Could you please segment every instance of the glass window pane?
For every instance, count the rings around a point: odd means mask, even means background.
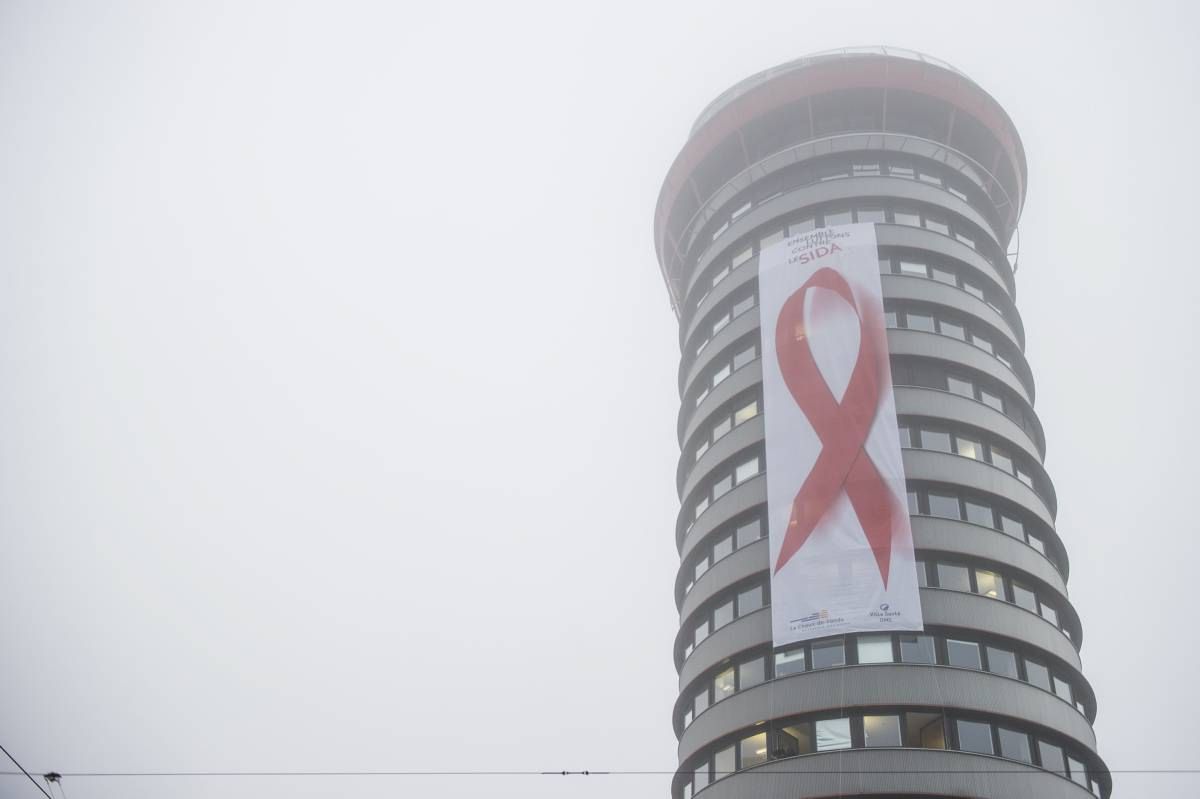
[[[736,532],[736,541],[738,549],[758,540],[761,536],[761,520],[756,519],[740,526],[739,526]]]
[[[734,617],[734,602],[731,600],[718,607],[713,611],[713,629],[716,630],[733,621]]]
[[[905,714],[906,744],[913,747],[945,749],[945,738],[943,718],[940,714],[910,712]]]
[[[944,235],[949,235],[950,231],[948,223],[939,217],[932,216],[925,219],[925,228]]]
[[[977,460],[983,460],[983,450],[981,442],[960,436],[956,436],[956,451],[958,455]]]
[[[1059,773],[1065,773],[1064,755],[1063,750],[1059,747],[1039,739],[1038,744],[1038,749],[1041,767],[1045,769]]]
[[[781,229],[765,236],[760,239],[760,252],[761,252],[770,246],[784,239],[784,230]]]
[[[690,708],[684,715],[683,720],[683,728],[689,727],[692,722],[693,718],[693,712]]]
[[[896,311],[885,311],[885,327],[891,329],[899,328],[898,315]]]
[[[732,318],[730,312],[726,312],[714,320],[711,330],[713,335],[717,334],[721,330],[728,325]]]
[[[908,510],[910,514],[920,514],[919,505],[919,497],[916,491],[908,491],[906,494]]]
[[[899,635],[901,662],[908,663],[935,664],[936,660],[934,640],[931,635],[903,633]]]
[[[992,464],[1004,471],[1011,474],[1013,470],[1013,463],[1010,457],[1003,451],[993,446],[991,449],[991,460]]]
[[[745,769],[767,762],[767,744],[766,733],[762,732],[743,739],[740,743],[740,768]]]
[[[708,786],[710,781],[709,774],[709,763],[704,763],[693,772],[693,791],[697,793],[704,788]]]
[[[733,361],[733,369],[738,369],[742,367],[756,359],[757,355],[756,347],[752,346],[735,354]]]
[[[877,162],[863,162],[861,163],[853,163],[852,169],[854,176],[877,176],[881,174],[881,165]]]
[[[920,434],[921,438],[921,444],[924,449],[948,452],[952,452],[951,438],[950,434],[942,431],[925,430],[921,430]]]
[[[1056,676],[1053,679],[1053,690],[1056,695],[1070,703],[1074,702],[1071,686],[1068,682]]]
[[[912,447],[912,433],[910,428],[906,425],[901,424],[897,427],[901,448],[907,448]]]
[[[812,727],[811,723],[807,722],[782,728],[778,743],[779,755],[784,757],[810,753],[814,751]]]
[[[788,225],[788,234],[792,236],[813,230],[816,227],[814,218],[807,218]]]
[[[980,390],[980,401],[998,411],[1004,413],[1004,404],[1001,397],[985,390]]]
[[[966,335],[964,327],[960,325],[944,321],[939,321],[940,334],[957,339],[961,341],[965,341]]]
[[[1010,517],[1001,515],[1001,529],[1007,534],[1016,538],[1023,540],[1025,536],[1023,524],[1019,521]]]
[[[965,281],[964,280],[962,287],[966,292],[981,300],[985,300],[985,294],[982,288]]]
[[[948,270],[936,267],[931,267],[932,278],[937,281],[956,286],[957,282],[956,274]]]
[[[936,185],[943,185],[940,176],[923,171],[921,171],[918,175],[919,180]]]
[[[1002,727],[997,729],[1000,746],[1000,753],[1003,757],[1028,763],[1032,763],[1032,753],[1028,734]]]
[[[735,692],[735,671],[731,668],[718,674],[714,680],[714,689],[713,698],[714,702],[718,702],[731,695]]]
[[[972,334],[972,343],[979,348],[991,354],[994,354],[994,348],[991,342],[984,338],[974,334]]]
[[[865,747],[898,747],[902,745],[899,717],[894,715],[877,716],[867,715],[863,717],[864,743]]]
[[[956,239],[975,250],[976,247],[975,239],[961,232],[956,230],[954,234]]]
[[[851,748],[850,726],[850,722],[848,718],[818,720],[815,724],[816,732],[817,751],[828,751]]]
[[[713,563],[732,553],[733,549],[733,542],[731,536],[727,536],[717,541],[713,546]]]
[[[731,220],[735,220],[751,208],[751,202],[747,201],[743,205],[731,212]]]
[[[694,633],[693,643],[698,646],[709,634],[709,624],[707,620],[705,620],[695,628]]]
[[[725,417],[715,424],[712,431],[712,439],[715,441],[727,433],[732,429],[732,423],[730,417]]]
[[[702,441],[697,445],[694,456],[696,460],[699,460],[702,455],[706,452],[709,447],[709,441]]]
[[[1025,670],[1028,682],[1045,690],[1051,690],[1051,685],[1049,672],[1047,668],[1041,664],[1026,658],[1025,663]]]
[[[709,562],[707,556],[700,561],[696,563],[694,570],[694,579],[697,580],[709,569]]]
[[[774,673],[775,677],[780,677],[805,671],[806,665],[805,649],[801,648],[785,652],[779,652],[775,654],[775,664]]]
[[[997,573],[987,570],[975,569],[977,593],[989,597],[1003,600],[1005,597],[1002,579]]]
[[[725,379],[728,378],[731,373],[732,369],[730,364],[725,364],[713,374],[711,381],[711,385],[715,387]]]
[[[960,750],[980,753],[989,755],[994,754],[990,725],[985,723],[961,720],[957,720],[956,724],[958,736],[958,746]]]
[[[753,251],[752,247],[747,247],[732,258],[731,264],[733,268],[735,268],[749,261],[753,256]]]
[[[1033,480],[1030,474],[1029,474],[1018,467],[1015,470],[1015,477],[1031,489],[1033,488]]]
[[[851,210],[842,210],[840,211],[832,211],[824,213],[824,222],[826,227],[851,224],[853,222]]]
[[[1042,540],[1030,534],[1027,538],[1028,544],[1038,552],[1044,555],[1046,554],[1045,545]]]
[[[758,405],[757,400],[748,403],[735,411],[733,419],[735,425],[740,424],[758,415]]]
[[[707,688],[696,695],[693,702],[693,711],[694,717],[700,715],[709,705],[709,694]]]
[[[732,307],[732,315],[736,317],[749,310],[755,306],[755,297],[751,295],[736,302]]]
[[[971,398],[974,398],[974,387],[971,382],[951,376],[947,378],[948,390],[952,393]]]
[[[737,603],[738,615],[743,616],[749,613],[756,611],[764,606],[763,591],[763,586],[756,586],[738,594]]]
[[[1056,627],[1059,627],[1059,620],[1057,611],[1050,606],[1043,603],[1041,606],[1041,615],[1048,621]]]
[[[911,165],[893,163],[889,165],[889,175],[896,177],[911,179],[915,178],[915,170]]]
[[[994,519],[991,507],[967,500],[964,503],[967,521],[987,527],[994,527]]]
[[[988,670],[993,673],[1013,678],[1019,678],[1016,656],[1013,652],[989,646],[986,650],[988,662]]]
[[[908,329],[929,332],[935,332],[935,327],[934,320],[932,316],[910,312],[906,313],[906,325]]]
[[[948,518],[957,519],[961,518],[958,499],[957,497],[943,495],[930,492],[928,495],[930,515]]]
[[[716,500],[733,488],[733,475],[727,475],[714,483],[712,490],[712,498]]]
[[[1013,582],[1012,587],[1013,599],[1014,603],[1034,613],[1038,612],[1036,597],[1032,591],[1017,583]]]
[[[871,635],[859,635],[857,639],[857,651],[859,664],[886,663],[893,663],[893,656],[891,636],[887,634],[873,634]]]
[[[969,569],[964,566],[942,563],[938,563],[936,567],[939,587],[950,590],[970,592],[970,582]]]
[[[902,260],[900,260],[899,265],[901,274],[923,277],[928,277],[928,268],[926,264]]]
[[[886,215],[884,209],[880,208],[858,208],[857,213],[858,223],[882,223],[886,222]]]
[[[730,746],[717,752],[714,758],[713,764],[714,768],[714,780],[718,780],[736,771],[736,747]]]
[[[947,657],[949,665],[958,667],[974,669],[981,669],[980,651],[978,643],[947,639]]]
[[[764,659],[760,657],[739,665],[738,670],[738,682],[739,690],[744,690],[764,682],[765,678],[765,664]]]
[[[1067,762],[1070,774],[1072,780],[1086,789],[1089,785],[1086,769],[1082,762],[1067,756]]]
[[[752,459],[741,464],[737,468],[735,472],[735,480],[739,484],[759,474],[760,470],[760,460],[757,456]]]
[[[812,655],[812,664],[814,669],[826,668],[844,665],[845,661],[844,644],[842,639],[811,643]]]
[[[911,226],[916,227],[920,227],[920,214],[909,211],[897,210],[893,213],[894,224]]]

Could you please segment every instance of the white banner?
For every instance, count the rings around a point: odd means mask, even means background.
[[[887,345],[874,225],[857,224],[815,230],[779,241],[760,254],[759,274],[767,469],[773,635],[775,645],[850,632],[923,629]]]

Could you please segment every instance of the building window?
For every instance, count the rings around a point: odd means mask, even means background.
[[[756,519],[751,522],[744,524],[737,528],[736,537],[737,547],[741,548],[757,540],[761,537],[761,520]]]
[[[981,669],[980,651],[978,643],[948,639],[946,643],[947,647],[947,661],[949,665],[962,668]]]
[[[1031,684],[1048,691],[1051,691],[1051,683],[1048,669],[1044,666],[1032,660],[1026,659],[1024,663],[1027,681]]]
[[[733,553],[733,539],[729,536],[725,536],[713,545],[713,561],[714,563]]]
[[[758,415],[758,406],[757,399],[748,403],[735,411],[733,418],[734,425],[739,425]]]
[[[802,647],[791,651],[775,653],[775,658],[774,673],[775,677],[779,677],[802,672],[806,670],[806,660],[805,651]]]
[[[1002,600],[1005,598],[1002,578],[994,572],[980,569],[976,569],[975,572],[977,591],[979,594]]]
[[[911,330],[916,330],[926,332],[935,332],[935,326],[933,317],[927,315],[912,313],[910,312],[906,314],[906,327]]]
[[[990,755],[994,754],[993,744],[990,725],[985,723],[962,720],[958,720],[956,724],[958,744],[960,750]]]
[[[850,718],[836,718],[832,719],[819,720],[815,723],[816,733],[816,751],[830,751],[851,748]]]
[[[695,628],[693,641],[695,646],[697,646],[709,636],[709,624],[707,619]]]
[[[840,639],[831,640],[811,644],[812,654],[812,668],[817,669],[840,666],[845,664],[844,642]]]
[[[738,594],[737,601],[737,610],[739,616],[743,616],[749,613],[756,611],[764,606],[763,593],[763,587],[759,585]]]
[[[709,774],[709,764],[706,762],[697,768],[693,774],[693,792],[697,793],[708,785],[710,781]]]
[[[709,694],[707,688],[695,696],[693,702],[693,717],[698,717],[709,705]]]
[[[713,613],[713,630],[719,629],[734,620],[734,602],[731,600],[716,608]]]
[[[951,376],[947,378],[948,390],[953,393],[970,398],[975,398],[973,383]]]
[[[1021,607],[1034,613],[1038,612],[1036,596],[1032,591],[1017,583],[1013,582],[1012,587],[1013,599],[1014,603]]]
[[[766,732],[761,732],[744,739],[740,743],[741,768],[745,769],[767,762],[767,741]]]
[[[1074,703],[1071,685],[1058,677],[1053,677],[1053,689],[1055,694],[1069,703]]]
[[[981,442],[960,436],[956,436],[956,451],[958,455],[977,460],[983,460],[983,448]]]
[[[1025,536],[1024,525],[1019,521],[1007,516],[1001,515],[1001,530],[1007,534],[1016,538],[1024,540]]]
[[[1019,678],[1016,656],[1013,652],[989,646],[985,650],[988,661],[988,670],[993,673],[1013,678]]]
[[[991,463],[1002,470],[1011,474],[1013,471],[1013,463],[1012,459],[996,447],[991,447]]]
[[[913,634],[901,633],[899,637],[901,661],[907,663],[934,664],[936,661],[934,640],[933,636],[922,634]]]
[[[905,714],[906,739],[909,745],[923,748],[946,749],[943,717],[939,714],[929,713],[910,713]]]
[[[756,346],[751,346],[734,355],[732,366],[734,370],[739,369],[757,358]]]
[[[1061,774],[1065,775],[1065,770],[1064,753],[1062,748],[1042,740],[1037,741],[1040,764],[1042,768]]]
[[[1068,756],[1067,761],[1071,779],[1078,784],[1087,789],[1089,785],[1086,768],[1082,762]]]
[[[893,656],[891,636],[887,634],[875,634],[873,635],[859,635],[857,639],[857,653],[858,663],[863,664],[888,663],[893,662]]]
[[[927,430],[920,431],[921,443],[921,448],[929,450],[934,450],[948,453],[952,452],[951,437],[949,433],[939,431]]]
[[[1048,605],[1041,603],[1041,616],[1056,627],[1059,626],[1058,612]]]
[[[969,571],[967,567],[943,563],[938,563],[937,568],[939,587],[946,589],[965,592],[971,592]]]
[[[718,780],[731,774],[736,771],[736,747],[730,746],[717,752],[714,757],[714,780]]]
[[[880,208],[859,208],[857,211],[857,221],[860,223],[886,223],[886,214],[884,209]]]
[[[900,260],[899,265],[901,274],[906,275],[922,277],[923,278],[928,277],[928,268],[926,264]]]
[[[714,686],[713,701],[718,702],[731,695],[735,692],[735,673],[734,669],[730,668],[718,674],[714,679]]]
[[[764,662],[763,658],[758,658],[739,665],[738,670],[738,680],[739,690],[745,690],[753,686],[761,683],[765,681]]]
[[[960,519],[960,512],[958,498],[953,496],[947,496],[931,492],[928,494],[929,510],[930,515],[947,518]]]
[[[997,728],[1001,756],[1007,758],[1032,764],[1032,755],[1028,734],[1002,727]]]
[[[955,273],[936,267],[931,267],[931,275],[933,280],[954,286],[958,285]]]
[[[719,498],[732,489],[733,485],[733,475],[727,475],[715,482],[712,488],[712,497],[714,501]]]
[[[755,457],[737,466],[734,477],[737,483],[739,484],[759,474],[760,470],[760,459]]]
[[[844,211],[838,211],[826,212],[824,216],[825,227],[852,224],[852,213],[849,209]]]
[[[869,747],[898,747],[902,745],[899,717],[894,715],[870,716],[863,716],[864,746]]]

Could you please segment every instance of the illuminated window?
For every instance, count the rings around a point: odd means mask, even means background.
[[[756,399],[736,410],[733,417],[733,421],[736,426],[758,415],[758,404]]]
[[[762,732],[743,739],[740,744],[741,769],[749,768],[764,763],[768,760],[766,733]]]
[[[875,716],[867,715],[863,717],[864,743],[865,747],[901,747],[901,739],[900,720],[898,716],[892,715]]]
[[[910,712],[905,714],[905,722],[906,738],[908,745],[924,748],[945,749],[945,733],[942,715],[933,713],[918,713]]]
[[[956,436],[956,450],[958,455],[978,460],[983,460],[983,449],[981,443],[961,436]]]
[[[731,695],[735,692],[735,671],[731,668],[718,674],[714,680],[714,691],[713,696],[714,702],[718,702]]]
[[[1002,577],[994,572],[980,569],[975,569],[977,592],[982,595],[1000,599],[1005,599]]]

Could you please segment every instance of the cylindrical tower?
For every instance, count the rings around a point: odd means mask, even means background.
[[[1018,133],[999,103],[966,76],[943,62],[907,51],[879,47],[848,49],[806,57],[748,78],[721,95],[701,115],[663,184],[656,213],[654,242],[679,325],[681,345],[677,541],[681,563],[674,587],[681,623],[673,650],[680,684],[673,722],[680,743],[672,796],[718,799],[851,796],[894,797],[1108,797],[1112,785],[1091,729],[1097,702],[1080,664],[1081,623],[1067,593],[1068,557],[1055,528],[1056,494],[1043,465],[1045,449],[1008,253],[1025,194],[1026,164]],[[875,222],[889,345],[925,632],[841,636],[775,649],[771,633],[757,277],[759,250],[799,231],[854,222]]]

